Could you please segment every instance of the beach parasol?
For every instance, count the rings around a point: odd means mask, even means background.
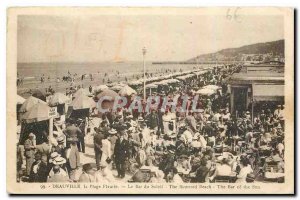
[[[17,104],[23,104],[26,100],[26,99],[18,95],[17,94],[17,98],[16,101],[17,99]]]
[[[119,95],[124,96],[129,96],[135,94],[137,94],[137,92],[129,86],[127,85],[125,86],[119,91]]]
[[[22,120],[24,120],[28,123],[38,122],[41,121],[48,120],[50,118],[49,115],[49,111],[50,107],[47,104],[39,102],[38,103],[34,105],[34,106],[30,108],[30,110],[23,114],[25,115],[22,116]]]
[[[104,90],[108,89],[108,86],[104,85],[98,85],[100,86],[96,86],[94,90],[96,92],[104,91]]]
[[[67,103],[70,99],[65,95],[61,93],[58,92],[54,94],[51,98],[49,102],[50,107],[51,106],[55,106],[59,104],[63,104]]]
[[[119,91],[124,87],[127,85],[123,84],[120,83],[120,84],[115,85],[110,88],[111,90],[119,92],[117,91]]]
[[[97,98],[100,99],[103,97],[110,97],[112,101],[118,96],[119,96],[117,93],[112,90],[108,89],[105,90],[97,95]]]
[[[81,95],[74,99],[70,105],[71,106],[73,107],[73,110],[86,109],[92,108],[97,106],[96,105],[96,104],[93,99],[84,95]]]
[[[155,88],[159,87],[155,84],[151,83],[149,84],[148,85],[147,83],[146,88]]]
[[[32,96],[42,100],[45,101],[46,101],[46,93],[40,90],[40,89],[36,89],[32,91]]]
[[[20,108],[19,112],[24,112],[22,113],[29,111],[35,104],[40,103],[46,104],[47,103],[35,97],[31,96],[29,98],[25,100],[25,101]]]
[[[208,96],[210,96],[216,93],[216,91],[211,89],[203,88],[201,89],[200,89],[195,93],[198,94]]]
[[[208,85],[206,86],[205,86],[202,88],[209,89],[217,91],[219,89],[220,89],[222,88],[216,85]]]

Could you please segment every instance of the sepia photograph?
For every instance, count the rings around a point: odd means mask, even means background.
[[[13,194],[213,194],[294,194],[294,12],[293,8],[273,7],[150,8],[114,8],[29,7],[25,8],[8,8],[7,24],[7,191]]]

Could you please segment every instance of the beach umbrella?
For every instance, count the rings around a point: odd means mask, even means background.
[[[112,86],[110,89],[114,91],[119,91],[125,86],[127,85],[124,84],[119,84]]]
[[[143,81],[141,80],[135,80],[137,81],[132,81],[128,84],[134,86],[135,86],[143,84]]]
[[[51,106],[55,106],[59,104],[63,104],[67,103],[70,99],[65,95],[61,93],[58,92],[54,94],[51,98],[49,102],[50,107]]]
[[[95,101],[91,98],[84,95],[81,95],[74,99],[70,105],[71,106],[73,107],[73,110],[86,109],[92,108],[96,107],[96,105]]]
[[[109,88],[107,87],[109,86],[103,85],[98,85],[100,86],[96,86],[94,90],[96,92],[103,91]]]
[[[222,88],[216,85],[208,85],[206,86],[205,86],[202,88],[209,89],[217,91],[219,89],[220,89]]]
[[[127,85],[125,86],[119,91],[119,95],[124,96],[129,96],[135,94],[137,94],[137,92],[129,86]]]
[[[32,96],[42,100],[45,101],[46,101],[46,93],[40,90],[40,89],[36,89],[32,91]]]
[[[211,89],[203,88],[201,89],[200,89],[195,93],[198,94],[207,96],[211,96],[211,95],[216,93],[216,91]]]
[[[151,83],[152,84],[148,84],[147,83],[146,88],[155,88],[159,87],[155,84]]]
[[[19,112],[24,112],[22,113],[29,111],[35,104],[40,103],[47,104],[47,103],[35,97],[31,96],[28,98],[27,98],[20,108]]]
[[[28,123],[38,122],[41,121],[48,120],[50,118],[49,115],[49,111],[50,107],[47,104],[39,102],[38,103],[34,105],[34,106],[30,108],[30,110],[23,114],[25,115],[22,116],[22,120],[24,120]]]
[[[26,99],[18,95],[17,96],[17,104],[23,104],[26,100]]]
[[[101,98],[106,96],[107,97],[111,97],[112,102],[117,96],[119,96],[116,92],[110,89],[107,89],[97,95],[97,98],[100,99],[101,99]]]
[[[86,96],[90,95],[89,91],[87,89],[81,88],[80,89],[76,91],[73,95],[74,99],[75,98],[82,96]]]

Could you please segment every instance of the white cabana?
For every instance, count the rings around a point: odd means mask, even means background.
[[[49,105],[52,106],[56,106],[56,105],[68,103],[70,100],[67,96],[61,93],[58,92],[53,95],[51,97],[49,101]]]
[[[81,95],[74,99],[70,105],[71,106],[73,107],[73,110],[85,109],[92,108],[96,107],[96,105],[95,101],[91,98],[87,96],[83,95]]]

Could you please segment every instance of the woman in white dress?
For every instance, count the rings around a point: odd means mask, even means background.
[[[111,158],[111,142],[108,140],[108,136],[106,135],[105,135],[103,140],[102,138],[102,146],[101,151],[102,149],[101,163],[106,163],[107,158]]]

